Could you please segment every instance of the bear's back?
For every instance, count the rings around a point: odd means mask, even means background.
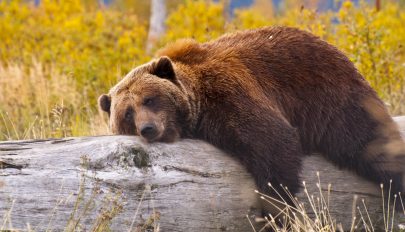
[[[204,70],[209,70],[214,68],[227,70],[235,64],[235,60],[246,68],[252,76],[242,78],[255,78],[267,89],[272,90],[285,90],[285,88],[292,88],[297,91],[303,88],[314,87],[326,84],[336,86],[363,86],[365,82],[352,63],[345,55],[333,46],[309,33],[295,28],[283,27],[267,27],[259,29],[243,31],[227,34],[215,40],[200,44],[193,40],[187,39],[178,41],[161,50],[158,54],[162,56],[168,56],[174,61],[197,68],[204,67]]]
[[[318,144],[321,139],[331,120],[344,121],[344,120],[355,121],[352,117],[357,118],[365,118],[369,117],[363,106],[359,105],[363,99],[373,99],[377,104],[381,104],[375,92],[358,72],[351,61],[341,52],[332,45],[309,33],[298,29],[285,27],[268,27],[259,29],[244,31],[228,34],[209,42],[200,44],[191,40],[180,41],[162,50],[161,55],[168,55],[173,61],[189,66],[191,70],[198,70],[204,80],[205,85],[213,86],[216,94],[225,97],[241,91],[253,91],[248,95],[261,99],[265,96],[267,103],[278,109],[293,127],[298,128],[301,133],[301,137],[305,144]],[[218,87],[226,82],[226,88]],[[304,150],[313,150],[312,146]],[[240,88],[232,91],[233,87]],[[244,90],[239,87],[244,85]],[[220,95],[221,90],[224,94]]]

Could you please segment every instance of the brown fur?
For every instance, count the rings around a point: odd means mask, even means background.
[[[394,192],[402,191],[402,183],[405,149],[397,128],[380,99],[346,56],[332,46],[309,33],[292,28],[274,27],[229,34],[211,42],[200,44],[191,40],[182,40],[159,51],[160,58],[135,69],[111,90],[109,95],[99,98],[102,108],[111,103],[111,129],[118,134],[140,134],[142,125],[152,125],[155,131],[145,139],[149,142],[160,141],[172,142],[181,137],[203,139],[238,157],[255,178],[260,190],[269,193],[267,185],[269,181],[276,187],[280,184],[287,185],[292,193],[297,192],[300,182],[298,178],[303,155],[318,151],[340,167],[354,170],[359,174],[374,181],[388,183],[392,178]],[[151,99],[152,103],[145,104],[145,99]]]

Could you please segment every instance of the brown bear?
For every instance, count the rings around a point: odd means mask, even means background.
[[[393,180],[392,190],[396,193],[403,190],[402,183],[404,169],[405,146],[396,125],[390,117],[384,104],[348,58],[332,45],[307,32],[288,27],[272,27],[238,32],[226,35],[210,42],[200,44],[192,40],[181,40],[161,50],[158,58],[133,70],[106,95],[99,96],[100,108],[109,113],[112,132],[116,134],[140,135],[147,142],[173,142],[180,138],[194,138],[204,140],[239,158],[253,176],[260,190],[273,195],[267,185],[270,181],[283,194],[279,184],[287,185],[292,194],[296,193],[300,185],[299,174],[303,156],[315,152],[320,153],[340,167],[350,169],[371,180],[389,185],[389,179]]]

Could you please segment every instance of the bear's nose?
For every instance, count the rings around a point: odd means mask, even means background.
[[[144,138],[148,139],[152,139],[156,136],[157,132],[156,126],[154,124],[150,123],[146,124],[144,124],[141,128],[141,134]]]

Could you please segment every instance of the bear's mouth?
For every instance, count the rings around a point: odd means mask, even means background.
[[[162,125],[157,125],[153,123],[146,123],[141,126],[138,132],[143,141],[148,143],[159,142],[163,136],[164,128]]]
[[[140,136],[142,140],[146,143],[162,142],[163,143],[172,143],[177,141],[180,137],[179,132],[178,134],[177,130],[172,129],[168,129],[163,132],[165,133],[161,133],[157,136],[152,138],[147,138],[142,136],[142,135]]]
[[[159,139],[159,142],[170,143],[177,141],[180,137],[179,131],[174,128],[169,127],[169,128],[166,129],[163,134]]]

